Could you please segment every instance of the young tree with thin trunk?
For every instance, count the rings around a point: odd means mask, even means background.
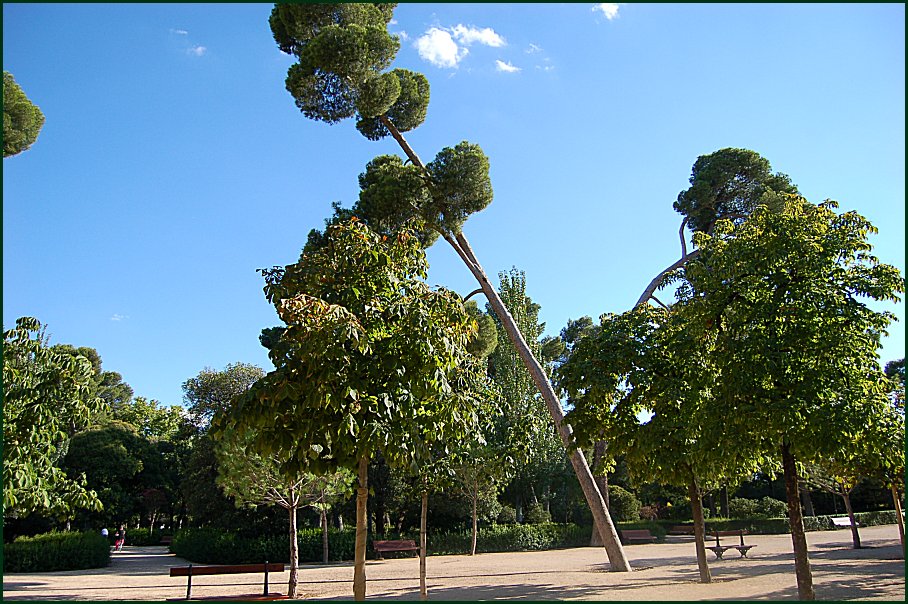
[[[402,135],[424,122],[429,99],[429,85],[424,75],[404,69],[388,70],[399,47],[398,37],[389,34],[386,27],[393,15],[394,4],[360,4],[278,5],[273,9],[270,24],[279,49],[300,59],[288,71],[286,87],[305,116],[331,124],[347,118],[357,117],[356,128],[371,141],[390,136],[400,145],[408,163],[395,156],[382,156],[371,161],[360,181],[363,192],[353,213],[379,232],[391,233],[414,218],[422,223],[421,241],[428,246],[440,235],[455,251],[475,278],[536,384],[566,448],[573,443],[571,427],[563,422],[564,415],[560,402],[540,362],[536,359],[491,283],[461,228],[468,217],[491,203],[492,195],[488,161],[479,146],[465,141],[439,152],[434,160],[425,165]],[[606,534],[605,547],[613,570],[630,571],[630,566],[582,452],[576,448],[570,458],[594,517]],[[321,236],[313,232],[310,242]],[[351,212],[338,210],[343,217]]]
[[[424,283],[428,263],[416,237],[406,231],[388,237],[377,234],[355,218],[328,228],[322,241],[303,252],[298,263],[265,271],[267,296],[285,325],[270,342],[269,355],[275,367],[242,396],[222,425],[230,430],[254,424],[253,447],[261,455],[277,455],[283,476],[304,471],[322,475],[345,467],[358,473],[353,591],[356,601],[365,599],[366,514],[369,460],[379,451],[391,466],[406,466],[426,457],[433,443],[465,438],[478,427],[476,383],[487,379],[466,347],[477,328],[457,295],[444,290],[433,290]]]

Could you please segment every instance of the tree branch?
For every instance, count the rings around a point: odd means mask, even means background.
[[[677,269],[696,257],[700,255],[700,250],[697,249],[687,254],[671,265],[659,273],[650,283],[638,299],[634,306],[635,307],[639,306],[647,302],[653,295],[658,288],[665,276],[670,272]]]
[[[679,235],[681,243],[682,253],[682,258],[687,257],[687,248],[686,239],[684,233],[686,227],[689,219],[686,215],[682,222],[679,231]]]
[[[483,292],[482,288],[479,288],[469,293],[463,300],[465,302],[475,295]]]

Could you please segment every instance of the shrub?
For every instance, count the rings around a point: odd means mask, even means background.
[[[90,532],[54,532],[28,537],[20,537],[11,543],[4,544],[3,572],[40,572],[84,569],[106,567],[110,562],[110,547],[108,541],[98,532]]]
[[[528,507],[527,511],[524,516],[524,522],[528,524],[540,524],[551,523],[552,519],[551,515],[541,504],[536,504]]]
[[[477,533],[477,553],[524,551],[535,551],[588,545],[590,537],[589,528],[570,524],[528,524],[496,525],[479,529]],[[435,555],[460,554],[469,553],[470,543],[470,531],[432,534],[428,535],[427,543],[428,553]]]
[[[614,522],[621,522],[636,521],[640,519],[640,513],[641,503],[633,494],[621,487],[616,485],[609,485],[609,512]]]
[[[127,529],[126,545],[142,546],[159,545],[162,537],[164,533],[160,530],[151,531],[147,528],[135,528],[131,529]],[[111,531],[111,540],[113,533],[116,531]]]
[[[247,537],[213,528],[199,528],[179,531],[174,537],[169,551],[192,562],[214,564],[236,564],[270,562],[289,562],[289,538],[288,534]],[[306,528],[298,531],[299,562],[321,562],[323,556],[321,528]],[[329,527],[329,561],[352,560],[355,544],[355,532],[352,528],[343,531]]]
[[[497,517],[497,524],[517,524],[517,519],[516,512],[515,508],[507,505],[503,505]]]
[[[729,501],[729,513],[732,518],[779,518],[787,516],[787,503],[767,496],[759,500],[754,500],[742,498],[734,498]]]

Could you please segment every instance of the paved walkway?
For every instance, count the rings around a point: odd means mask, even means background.
[[[480,600],[503,599],[540,600],[711,600],[730,599],[763,600],[798,599],[790,535],[753,535],[745,540],[757,545],[745,559],[731,549],[721,561],[709,553],[713,584],[700,584],[692,537],[669,537],[667,543],[626,546],[626,552],[635,570],[631,573],[610,573],[603,548],[579,548],[541,552],[479,554],[475,556],[433,556],[426,561],[430,600]],[[100,569],[32,574],[17,573],[4,575],[3,600],[167,600],[185,596],[186,579],[168,577],[169,567],[188,563],[159,547],[126,547],[123,552],[113,554],[110,566]],[[849,529],[807,533],[813,577],[818,600],[905,600],[905,568],[896,525],[861,528],[862,541],[868,548],[852,550]],[[419,600],[419,564],[415,557],[367,562],[367,598]],[[299,599],[352,600],[352,563],[300,566]],[[261,575],[198,576],[193,582],[194,597],[261,594]],[[270,574],[270,590],[286,592],[289,572]]]

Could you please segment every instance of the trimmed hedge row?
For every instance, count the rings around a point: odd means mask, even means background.
[[[126,545],[139,546],[148,546],[161,544],[161,539],[164,535],[161,530],[150,531],[148,528],[134,528],[127,530],[126,541]],[[115,531],[111,531],[110,538],[112,544],[114,537],[113,535]]]
[[[289,537],[285,535],[245,538],[216,529],[202,528],[179,531],[174,537],[170,550],[178,556],[196,563],[217,564],[259,563],[264,561],[288,563],[289,559]],[[496,525],[478,530],[477,552],[527,551],[574,547],[588,545],[590,537],[590,527],[550,523],[530,525]],[[430,555],[453,554],[469,553],[471,537],[468,531],[448,533],[437,533],[429,535],[428,550]],[[329,529],[329,559],[333,561],[353,560],[355,545],[355,530]],[[300,563],[322,561],[322,537],[320,528],[300,529],[298,538]],[[374,556],[370,537],[367,547],[367,556]],[[418,539],[418,535],[403,535],[399,537]],[[390,540],[397,536],[386,535]]]
[[[110,559],[110,545],[107,539],[98,532],[55,532],[29,537],[19,537],[11,543],[3,544],[3,572],[39,572],[98,568],[108,566]]]
[[[725,519],[711,519],[706,521],[707,531],[718,531],[746,529],[750,534],[785,534],[790,533],[789,522],[787,518]],[[895,510],[885,510],[869,512],[856,513],[855,517],[860,527],[893,524],[898,523]],[[834,525],[831,516],[803,516],[805,531],[815,531],[836,530],[841,528]],[[658,524],[671,526],[678,523],[666,523],[660,520]],[[647,526],[642,526],[638,528],[650,528]]]

